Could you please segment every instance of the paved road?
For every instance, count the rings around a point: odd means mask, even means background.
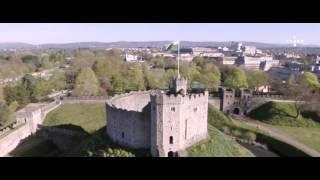
[[[264,123],[260,122],[256,120],[251,119],[237,116],[236,118],[237,120],[241,120],[244,123],[250,126],[257,127],[261,130],[267,132],[269,135],[285,142],[292,145],[314,157],[320,157],[320,152],[300,142],[294,138],[289,134],[281,130],[271,127],[271,126]]]

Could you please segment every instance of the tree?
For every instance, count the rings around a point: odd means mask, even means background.
[[[130,65],[128,69],[127,75],[128,79],[128,88],[131,90],[141,90],[145,88],[144,83],[144,77],[141,65],[139,64],[130,64]]]
[[[5,102],[0,102],[0,124],[2,125],[8,122],[9,120],[10,115],[9,112],[9,108],[6,104]]]
[[[193,58],[192,63],[193,61],[196,65],[197,66],[203,67],[204,63],[205,63],[205,59],[202,57],[197,56]]]
[[[15,112],[18,106],[18,103],[15,101],[13,102],[8,106],[5,102],[0,102],[0,123],[1,125],[6,124],[15,120]]]
[[[193,82],[197,81],[199,76],[200,76],[200,73],[197,68],[194,64],[180,63],[180,73],[182,76],[187,78],[189,82],[188,84],[190,88],[192,84],[193,84]]]
[[[23,62],[31,65],[32,66],[34,67],[32,68],[39,68],[41,65],[41,63],[38,56],[32,55],[26,55],[21,58]]]
[[[67,88],[67,77],[65,72],[61,71],[55,71],[49,80],[47,81],[46,85],[48,88],[46,89],[50,90],[54,89],[55,90],[63,90]]]
[[[310,88],[314,90],[319,90],[320,88],[320,84],[318,80],[318,77],[313,73],[309,72],[305,72],[302,76],[300,80],[300,83],[302,83],[309,87]]]
[[[157,58],[153,61],[155,68],[164,68],[164,62],[163,58],[159,57]]]
[[[219,84],[220,82],[220,72],[218,68],[212,63],[204,63],[200,69],[200,74],[197,74],[197,76],[195,78],[196,81],[203,85],[203,86],[211,91],[215,89],[215,86]]]
[[[249,72],[248,71],[247,76],[248,86],[251,88],[255,88],[269,84],[268,83],[268,75],[263,71],[254,70]]]
[[[248,87],[247,78],[245,72],[240,68],[236,67],[232,69],[230,74],[226,77],[224,84],[226,86],[228,86],[234,88],[246,88]]]
[[[53,65],[50,61],[49,58],[50,57],[45,55],[41,57],[40,63],[40,67],[38,67],[42,69],[41,70],[45,69],[49,69],[53,67]]]
[[[116,73],[112,76],[111,81],[111,82],[113,89],[114,92],[124,92],[126,88],[126,83],[124,77],[120,74],[122,73]]]
[[[165,69],[177,69],[177,61],[173,59],[169,59],[165,61],[164,64]]]
[[[97,79],[95,74],[92,69],[87,67],[80,70],[80,72],[77,77],[76,80],[75,84],[75,88],[73,92],[73,95],[78,96],[93,96],[98,94],[99,90],[99,83]]]
[[[147,84],[147,88],[150,89],[161,89],[167,87],[168,83],[167,85],[166,71],[163,69],[155,68],[157,69],[153,69],[146,74]]]
[[[0,102],[5,100],[4,97],[3,88],[4,87],[0,86]]]

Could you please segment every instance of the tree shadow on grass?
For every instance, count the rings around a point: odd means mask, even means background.
[[[312,111],[305,111],[301,113],[302,117],[306,118],[307,119],[311,119],[316,122],[320,123],[320,118],[318,114],[316,112]]]
[[[105,150],[109,148],[114,149],[120,149],[131,153],[135,155],[135,157],[148,157],[150,156],[149,149],[134,149],[119,145],[111,140],[106,133],[106,125],[95,132],[93,133],[76,146],[68,151],[61,154],[61,156],[74,157],[81,157],[88,156],[88,152],[95,152],[99,150]]]
[[[253,119],[260,120],[264,120],[266,121],[271,120],[276,116],[292,118],[295,118],[296,116],[290,114],[282,109],[275,107],[276,106],[272,103],[274,102],[269,102],[260,106],[253,110],[249,113],[249,117],[252,117]]]
[[[89,136],[89,135],[84,129],[79,126],[77,126],[70,124],[65,125],[51,126],[45,126],[39,125],[37,132],[20,141],[17,147],[13,151],[9,153],[10,156],[19,157],[56,157],[64,151],[70,148],[76,144],[83,139]]]

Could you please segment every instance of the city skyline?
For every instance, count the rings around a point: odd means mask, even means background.
[[[0,23],[1,30],[0,39],[0,43],[16,42],[20,42],[33,44],[60,43],[87,42],[106,42],[129,41],[160,41],[175,40],[200,42],[207,41],[242,41],[281,44],[289,44],[295,37],[305,44],[312,45],[320,45],[320,37],[318,32],[320,32],[320,24],[312,23],[223,23]]]

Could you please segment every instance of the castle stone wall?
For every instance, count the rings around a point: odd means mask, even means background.
[[[25,124],[20,124],[19,126],[11,130],[10,131],[10,132],[1,136],[0,137],[0,157],[6,156],[9,153],[19,145],[23,139],[27,138],[32,132],[31,132],[29,127],[28,125],[24,123]]]
[[[106,103],[107,119],[107,133],[112,140],[122,145],[126,145],[133,148],[150,148],[150,92],[145,91],[143,92],[133,92],[121,95],[118,95],[111,99]]]

